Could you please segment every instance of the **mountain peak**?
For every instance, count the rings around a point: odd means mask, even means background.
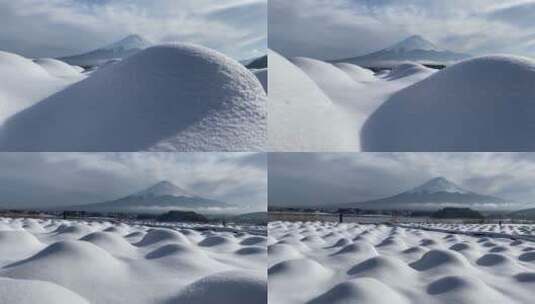
[[[463,189],[457,185],[451,182],[444,177],[436,177],[419,186],[407,192],[410,193],[433,193],[442,192],[455,193],[466,194],[470,192]]]
[[[102,49],[109,50],[125,50],[140,49],[144,49],[152,45],[152,43],[143,37],[139,35],[135,34],[131,34],[124,38],[105,47]]]
[[[171,196],[180,197],[182,196],[187,197],[195,197],[197,196],[193,193],[179,187],[168,181],[161,181],[148,188],[131,196],[140,197],[150,197],[167,196]]]
[[[406,52],[416,50],[437,51],[441,51],[438,47],[431,42],[419,35],[414,35],[407,38],[391,47],[385,50],[399,52]]]

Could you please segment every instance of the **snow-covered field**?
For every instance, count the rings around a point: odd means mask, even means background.
[[[166,44],[147,48],[122,60],[105,63],[94,71],[82,73],[79,67],[75,67],[54,59],[39,59],[34,61],[11,53],[0,52],[0,151],[208,151],[254,151],[263,150],[267,139],[266,126],[267,115],[266,94],[259,79],[266,79],[265,71],[258,71],[258,78],[238,62],[216,51],[200,46],[185,44]]]
[[[362,303],[457,303],[461,304],[520,303],[531,303],[535,284],[535,242],[499,238],[479,237],[381,225],[340,224],[325,222],[272,222],[269,226],[268,248],[269,256],[269,303],[286,304],[296,303],[323,304]]]
[[[435,70],[413,62],[400,62],[393,68],[376,73],[353,64],[345,63],[332,63],[309,58],[285,58],[273,51],[269,53],[270,75],[269,90],[270,94],[269,143],[272,150],[307,151],[526,151],[533,151],[535,145],[530,136],[534,132],[532,118],[535,114],[535,108],[531,103],[535,95],[535,62],[530,59],[506,55],[471,58],[451,65],[442,70]]]
[[[416,223],[411,225],[414,227],[444,231],[459,232],[477,234],[477,233],[492,234],[503,234],[513,236],[522,236],[535,237],[535,224],[501,224],[503,225],[495,224],[460,224],[438,223]]]
[[[178,229],[152,228],[140,225],[115,224],[110,222],[85,222],[79,221],[0,218],[0,303],[35,303],[52,304],[103,303],[228,304],[242,303],[261,304],[267,302],[266,253],[266,237],[242,232],[236,233],[228,232],[200,231],[186,228]]]

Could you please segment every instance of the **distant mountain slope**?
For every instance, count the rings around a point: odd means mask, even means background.
[[[375,209],[428,209],[433,210],[448,207],[459,207],[496,208],[496,204],[504,204],[509,202],[503,199],[491,196],[479,194],[474,192],[468,191],[449,181],[443,177],[437,177],[415,188],[390,197],[357,203],[342,204],[343,207]]]
[[[523,209],[509,213],[509,216],[513,218],[526,219],[534,220],[535,218],[535,208],[530,208],[528,209]]]
[[[109,212],[115,211],[120,212],[130,212],[134,211],[145,212],[153,211],[158,212],[171,209],[184,210],[213,209],[228,208],[233,207],[233,205],[220,201],[204,198],[183,189],[167,181],[162,181],[146,189],[141,191],[116,200],[70,207],[65,209],[75,210]]]
[[[103,47],[83,54],[76,55],[59,58],[59,59],[72,65],[75,65],[88,67],[102,64],[110,60],[117,59],[121,59],[136,53],[139,51],[152,46],[152,43],[138,35],[130,35],[122,39],[109,45]]]
[[[363,66],[370,66],[379,67],[385,65],[391,65],[397,62],[412,61],[421,63],[444,64],[459,61],[471,57],[470,55],[444,50],[439,48],[432,43],[420,36],[416,35],[408,38],[390,47],[367,55],[343,59],[335,60],[335,62],[344,62],[351,63]]]

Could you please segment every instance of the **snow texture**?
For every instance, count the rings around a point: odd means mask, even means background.
[[[270,49],[268,53],[270,66],[269,71],[269,112],[268,123],[269,149],[273,151],[321,151],[344,150],[355,150],[359,147],[355,131],[351,130],[352,123],[346,114],[335,106],[329,98],[318,86],[315,82],[300,69],[285,58]]]
[[[423,303],[498,304],[502,303],[521,304],[531,302],[533,285],[535,281],[535,258],[527,256],[533,249],[530,243],[506,238],[477,237],[446,232],[426,231],[418,228],[347,223],[341,224],[329,222],[271,222],[269,226],[269,240],[268,244],[269,258],[269,303],[286,304],[306,303],[311,304],[387,303],[396,304]],[[463,229],[463,225],[458,225],[458,229]]]
[[[138,151],[142,150],[163,151],[253,151],[263,149],[266,139],[266,95],[260,83],[253,74],[237,62],[215,51],[199,46],[184,44],[170,44],[152,47],[94,72],[90,76],[14,115],[3,127],[0,137],[0,150],[7,151]]]
[[[535,128],[533,121],[535,114],[535,62],[529,59],[509,56],[486,56],[464,61],[436,73],[430,77],[393,95],[368,118],[362,131],[361,144],[364,151],[535,151],[535,142],[532,138]]]
[[[71,84],[84,78],[80,72],[76,72],[76,68],[61,63],[54,60],[36,60],[37,64],[31,60],[15,54],[6,52],[0,51],[0,127],[6,119],[26,108],[31,106],[50,95],[66,87]],[[59,74],[65,74],[66,72],[70,77],[55,77]]]

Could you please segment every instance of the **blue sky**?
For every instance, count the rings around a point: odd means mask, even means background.
[[[144,189],[162,180],[167,180],[174,183],[178,186],[206,197],[236,204],[242,208],[243,212],[265,210],[267,201],[267,182],[266,155],[262,153],[0,153],[0,207],[34,207],[70,205],[98,202],[119,198]]]
[[[271,48],[287,56],[305,56],[323,59],[343,58],[366,54],[389,46],[411,35],[418,34],[428,39],[443,48],[475,55],[498,53],[507,53],[535,57],[535,0],[335,0],[269,0],[269,43]]]
[[[264,54],[267,43],[267,0],[75,0],[0,0],[0,50],[13,52],[30,57],[57,57],[85,52],[114,42],[130,34],[139,34],[154,42],[182,42],[196,43],[216,49],[237,59],[251,58]]]

